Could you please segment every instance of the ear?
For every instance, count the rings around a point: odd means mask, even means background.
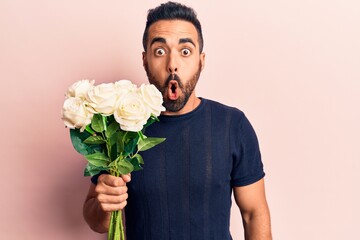
[[[143,66],[145,66],[147,62],[146,53],[147,52],[142,52],[142,56]]]
[[[203,51],[200,55],[201,70],[202,71],[204,69],[205,65],[205,54]]]

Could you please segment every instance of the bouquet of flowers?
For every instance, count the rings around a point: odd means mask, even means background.
[[[70,135],[72,143],[75,149],[86,158],[88,162],[85,168],[84,176],[93,176],[98,174],[102,171],[107,171],[110,175],[119,176],[141,169],[144,162],[139,152],[152,148],[166,139],[146,137],[144,133],[145,128],[151,124],[157,121],[160,113],[166,109],[162,106],[163,99],[161,94],[154,85],[148,84],[143,84],[139,87],[127,80],[121,80],[114,83],[105,83],[94,86],[94,81],[84,80],[80,80],[69,87],[63,106],[62,113],[62,119],[66,127],[70,128]],[[111,215],[108,237],[108,240],[121,240],[125,239],[121,211],[114,211]]]

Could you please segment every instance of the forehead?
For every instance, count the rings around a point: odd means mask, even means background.
[[[182,20],[159,20],[151,25],[149,29],[149,32],[148,43],[152,41],[153,38],[160,37],[167,39],[165,40],[169,40],[173,39],[175,40],[183,38],[191,38],[197,45],[198,41],[198,36],[197,31],[194,25],[190,22]]]

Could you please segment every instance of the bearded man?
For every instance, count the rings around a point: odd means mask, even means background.
[[[195,88],[204,66],[205,58],[201,25],[193,9],[174,2],[168,2],[149,11],[143,38],[143,64],[150,83],[154,84],[162,93],[166,110],[159,118],[160,122],[152,125],[146,129],[146,134],[156,137],[166,137],[166,141],[142,154],[146,165],[143,170],[132,173],[131,180],[129,175],[118,177],[102,174],[93,178],[84,207],[84,216],[90,227],[96,232],[107,232],[111,211],[125,209],[126,227],[126,235],[128,240],[152,239],[161,240],[193,239],[197,240],[204,239],[228,240],[232,239],[229,229],[230,219],[231,197],[232,192],[241,212],[246,240],[254,239],[271,240],[270,215],[265,195],[263,166],[256,135],[250,123],[242,111],[205,98],[197,98]]]

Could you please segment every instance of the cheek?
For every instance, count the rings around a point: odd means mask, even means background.
[[[187,62],[185,67],[182,69],[184,70],[183,73],[186,78],[190,78],[194,76],[194,74],[197,74],[199,70],[199,66],[201,67],[200,59],[198,58],[194,58]]]
[[[167,79],[169,74],[168,73],[165,69],[163,65],[161,63],[155,62],[150,65],[149,64],[149,69],[154,77],[159,81],[163,81]]]
[[[150,71],[154,74],[156,74],[163,68],[163,64],[161,60],[154,58],[149,58],[148,65]]]
[[[154,62],[151,66],[152,69],[155,74],[157,74],[161,73],[162,68],[162,64],[158,62]]]

